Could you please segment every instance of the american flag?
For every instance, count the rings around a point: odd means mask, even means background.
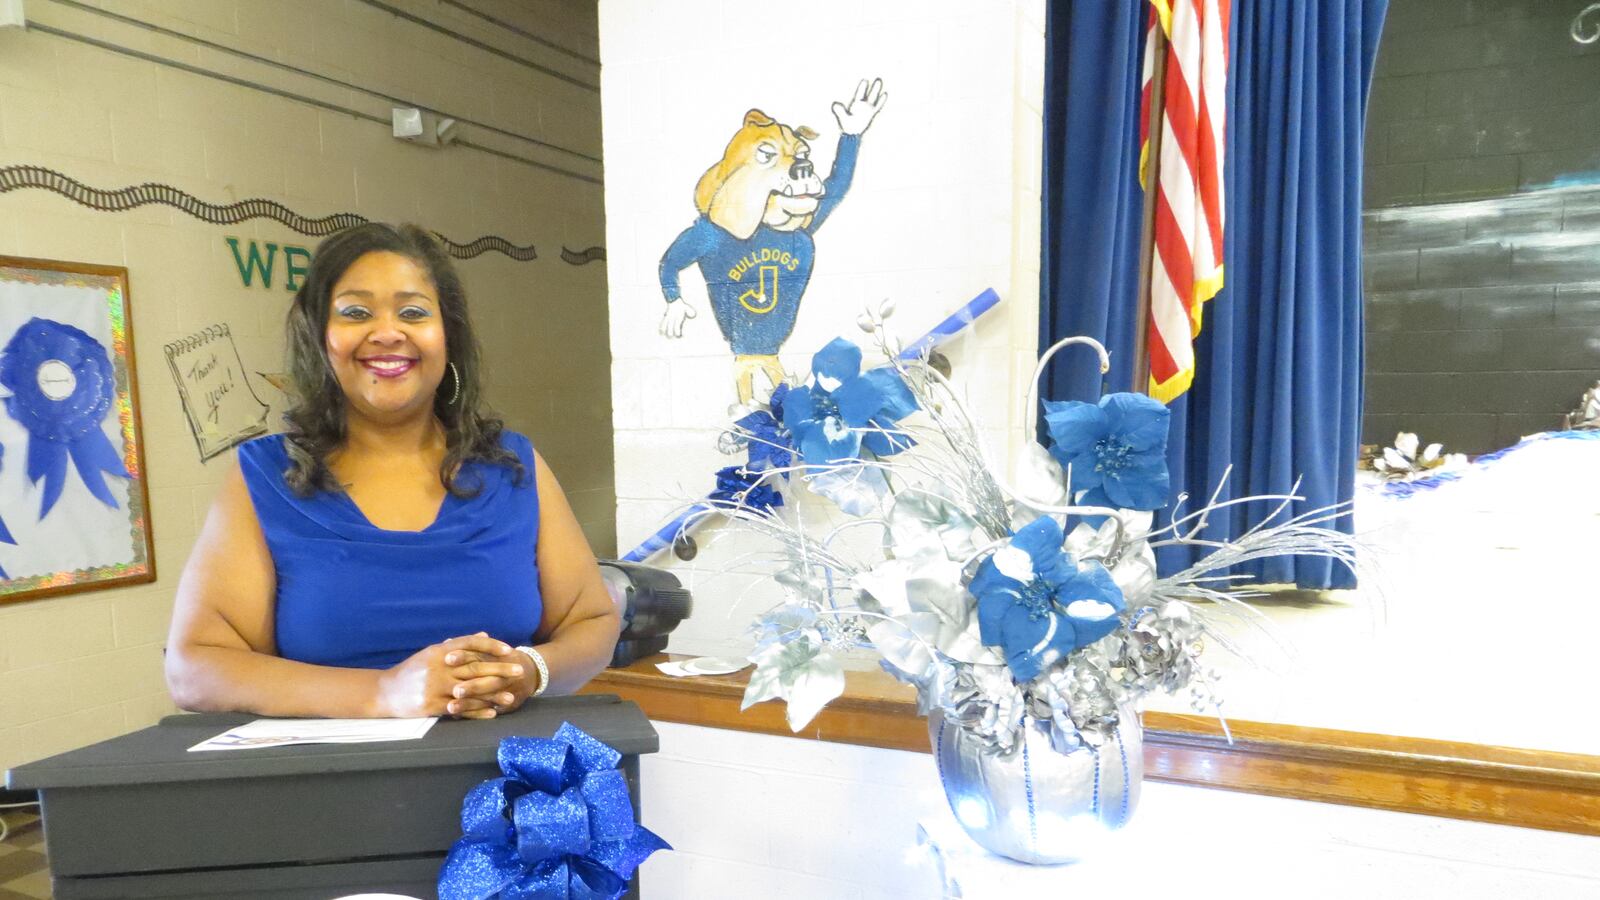
[[[1203,304],[1222,288],[1224,219],[1223,170],[1230,0],[1153,0],[1145,55],[1141,112],[1141,179],[1148,161],[1150,111],[1158,27],[1167,39],[1156,194],[1148,340],[1151,396],[1166,403],[1188,389],[1196,372],[1192,338],[1200,332]]]

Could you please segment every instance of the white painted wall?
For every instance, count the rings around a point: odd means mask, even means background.
[[[1004,298],[953,354],[956,381],[966,388],[1000,458],[1006,451],[1018,384],[1033,364],[1037,328],[1043,57],[1043,0],[823,1],[799,5],[771,2],[600,0],[600,26],[619,552],[624,552],[661,526],[675,509],[709,492],[715,470],[736,460],[718,453],[714,442],[734,401],[732,355],[713,321],[698,269],[682,275],[683,295],[700,311],[678,341],[657,334],[665,305],[658,282],[658,262],[674,238],[695,220],[694,187],[753,107],[788,125],[810,125],[822,135],[811,142],[819,175],[829,172],[839,132],[830,108],[864,78],[882,78],[890,100],[863,138],[854,186],[816,236],[816,263],[793,334],[781,354],[786,371],[806,375],[811,355],[834,336],[862,339],[854,321],[866,301],[896,300],[892,329],[909,342],[989,286]],[[744,652],[743,623],[778,595],[757,577],[718,576],[758,544],[702,531],[702,553],[685,577],[699,586],[696,615],[672,636],[675,652]],[[814,523],[830,513],[819,503],[803,509]]]
[[[1600,896],[1600,838],[1147,782],[1140,807],[1126,830],[1112,835],[1098,855],[1082,864],[1042,872],[969,865],[955,866],[966,900],[1043,896],[1091,896],[1231,898],[1449,898],[1453,900],[1583,900]],[[644,823],[677,849],[654,855],[641,869],[646,900],[785,898],[869,900],[940,897],[936,872],[917,845],[918,822],[952,824],[931,755],[656,722],[662,750],[642,758]]]

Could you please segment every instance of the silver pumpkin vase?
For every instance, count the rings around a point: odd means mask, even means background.
[[[1097,844],[1096,837],[1127,824],[1137,806],[1143,775],[1142,730],[1137,713],[1126,709],[1114,734],[1098,749],[1086,746],[1066,755],[1053,750],[1047,734],[1030,720],[1021,731],[1024,739],[1007,754],[986,752],[978,740],[935,710],[929,717],[930,736],[940,777],[955,818],[975,841],[993,853],[1028,864],[1060,864],[1078,861]]]

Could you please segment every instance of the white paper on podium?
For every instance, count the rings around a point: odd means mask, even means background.
[[[189,748],[189,752],[246,749],[304,744],[355,743],[378,742],[421,739],[437,720],[437,716],[420,718],[358,719],[259,719],[234,728]]]

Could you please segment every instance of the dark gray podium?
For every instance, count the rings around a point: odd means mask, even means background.
[[[489,721],[440,720],[422,740],[189,753],[186,748],[256,717],[240,715],[173,715],[154,727],[10,770],[7,785],[16,790],[39,790],[55,896],[60,900],[171,898],[321,900],[369,891],[431,898],[446,851],[460,837],[459,804],[471,786],[500,774],[496,761],[498,740],[509,735],[551,736],[565,720],[621,751],[636,815],[640,807],[638,755],[658,750],[658,736],[638,706],[608,694],[532,700],[516,713]]]

